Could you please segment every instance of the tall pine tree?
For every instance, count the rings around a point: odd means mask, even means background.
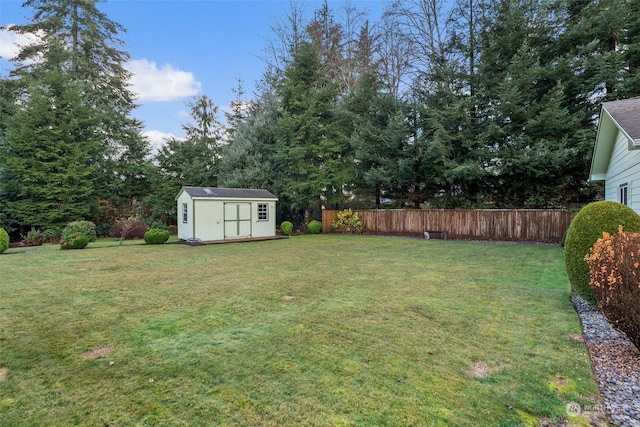
[[[92,202],[96,196],[93,182],[97,168],[93,160],[100,150],[101,136],[96,130],[96,120],[84,95],[88,85],[68,80],[63,41],[52,38],[45,53],[43,65],[35,72],[26,77],[25,91],[27,95],[23,104],[18,107],[16,112],[8,118],[5,138],[0,149],[0,186],[6,194],[7,209],[10,216],[18,225],[38,227],[61,226],[70,221],[88,217],[92,210]]]
[[[181,125],[187,137],[182,139],[172,137],[167,140],[153,160],[157,166],[152,178],[153,192],[146,200],[153,206],[153,217],[161,218],[168,216],[170,220],[175,213],[175,197],[182,186],[216,186],[218,182],[222,142],[222,127],[218,119],[218,107],[210,97],[202,95],[189,100],[188,105],[193,122]]]
[[[281,100],[282,114],[275,127],[276,144],[274,164],[279,177],[278,184],[278,194],[285,203],[290,203],[299,210],[308,212],[309,208],[319,206],[321,202],[333,205],[344,198],[344,192],[350,184],[352,176],[352,164],[347,139],[341,133],[335,117],[333,108],[337,94],[336,86],[325,79],[316,49],[311,43],[302,43],[294,54],[292,62],[285,72],[285,76],[277,90]]]
[[[409,128],[406,121],[404,105],[391,93],[384,93],[381,89],[384,85],[375,74],[370,73],[361,77],[355,89],[341,104],[343,126],[351,136],[350,142],[355,158],[355,175],[354,180],[359,198],[366,201],[372,199],[374,206],[380,207],[382,199],[396,196],[400,185],[399,162],[404,157],[406,141],[409,137]]]
[[[246,119],[240,122],[237,129],[233,134],[233,138],[225,148],[222,154],[219,181],[219,185],[226,187],[239,188],[261,188],[275,191],[274,184],[277,178],[273,168],[273,150],[275,142],[274,129],[279,116],[278,103],[275,96],[265,95],[259,100],[254,101]]]
[[[123,67],[130,55],[122,49],[123,41],[117,36],[125,30],[122,26],[108,18],[98,7],[99,0],[27,0],[23,6],[34,11],[31,22],[25,25],[11,26],[10,30],[20,34],[42,34],[31,44],[23,47],[15,59],[16,69],[11,73],[22,84],[23,90],[27,89],[29,82],[34,75],[38,76],[47,71],[47,62],[52,57],[47,53],[52,47],[52,43],[62,42],[62,51],[57,53],[56,61],[64,65],[65,76],[69,85],[84,84],[83,94],[87,115],[91,115],[92,131],[100,137],[100,149],[93,153],[91,160],[94,165],[92,181],[100,198],[128,199],[143,196],[146,161],[150,151],[148,141],[141,135],[142,123],[130,116],[135,107],[134,96],[129,86],[130,73]]]

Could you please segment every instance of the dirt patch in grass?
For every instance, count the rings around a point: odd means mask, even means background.
[[[99,346],[82,354],[82,358],[85,360],[92,360],[105,356],[109,354],[114,350],[111,346]]]
[[[294,301],[298,298],[297,297],[289,295],[286,295],[284,298],[285,301]]]
[[[556,374],[551,382],[551,386],[558,389],[565,389],[570,386],[566,378],[559,373],[556,373]]]
[[[543,427],[562,427],[569,426],[569,421],[566,419],[561,419],[555,422],[545,418],[542,419],[537,422],[539,422],[538,426]]]
[[[585,341],[583,335],[579,334],[569,334],[569,337],[574,340],[579,342],[583,342]]]
[[[8,368],[4,367],[0,367],[0,383],[3,382],[7,381],[8,377]]]
[[[479,361],[471,364],[469,371],[470,375],[476,378],[484,378],[489,375],[498,372],[503,369],[499,365],[488,363],[483,361]]]

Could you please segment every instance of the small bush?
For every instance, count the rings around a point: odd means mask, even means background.
[[[150,244],[163,244],[168,240],[170,236],[170,232],[167,230],[155,228],[152,228],[146,232],[144,236],[145,243]]]
[[[45,239],[46,242],[52,243],[56,243],[60,241],[62,230],[60,227],[56,226],[51,226],[53,227],[48,228],[43,232]]]
[[[84,249],[89,243],[89,239],[86,235],[81,232],[77,232],[73,234],[61,239],[61,249],[65,250],[70,249]]]
[[[621,224],[626,231],[633,232],[640,231],[640,216],[627,206],[619,203],[608,201],[601,201],[592,203],[582,208],[573,220],[567,232],[564,254],[567,273],[571,286],[572,293],[577,294],[590,303],[595,303],[595,299],[589,283],[589,268],[585,260],[586,255],[597,240],[601,237],[603,232],[614,234]]]
[[[313,221],[310,221],[307,227],[310,234],[319,234],[322,230],[322,224],[321,222],[316,220],[311,220]]]
[[[338,219],[332,223],[332,227],[333,231],[340,233],[363,233],[363,225],[359,214],[351,209],[345,209],[337,213]]]
[[[146,223],[149,227],[150,230],[153,229],[165,230],[170,231],[169,226],[165,223],[161,221],[157,220],[152,220],[154,221],[146,221]]]
[[[293,224],[289,221],[283,221],[281,224],[280,229],[282,234],[287,236],[291,234],[293,230]]]
[[[39,229],[31,228],[32,229],[25,234],[27,235],[21,235],[21,240],[24,246],[41,246],[44,242],[46,237],[44,233]]]
[[[96,223],[96,235],[99,237],[109,237],[111,233],[111,230],[113,225],[108,223]]]
[[[112,229],[120,219],[129,217],[135,215],[141,216],[144,214],[145,206],[136,200],[130,200],[116,203],[106,200],[97,200],[98,210],[97,214],[92,218],[96,224],[96,229],[99,236],[110,237]],[[148,228],[161,228],[152,226]]]
[[[640,298],[640,233],[624,233],[621,226],[616,236],[605,232],[602,237],[598,239],[585,259],[589,266],[590,276],[590,286],[597,302],[598,307],[611,323],[612,325],[625,332],[631,341],[640,349]]]
[[[63,230],[61,234],[61,241],[69,240],[69,238],[79,232],[86,236],[89,242],[95,242],[97,238],[96,232],[96,228],[94,223],[90,221],[75,221],[68,224]]]
[[[6,251],[9,247],[10,240],[9,237],[8,233],[2,228],[0,228],[0,254]]]

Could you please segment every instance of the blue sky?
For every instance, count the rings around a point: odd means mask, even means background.
[[[156,148],[169,135],[183,137],[181,124],[189,121],[186,103],[191,96],[206,94],[223,110],[227,108],[234,95],[231,89],[237,87],[237,78],[243,79],[246,100],[251,100],[256,81],[260,79],[265,67],[263,59],[268,40],[273,38],[271,27],[286,16],[291,4],[290,0],[198,0],[112,0],[98,4],[110,19],[121,24],[128,30],[120,36],[132,58],[127,68],[134,73],[133,88],[139,95],[139,107],[133,114],[145,123],[145,132]],[[22,8],[23,0],[0,0],[0,25],[26,23],[32,14],[30,10]],[[12,65],[5,60],[15,54],[16,38],[11,34],[0,31],[0,74],[5,77]],[[386,2],[385,0],[351,0],[351,6],[369,11],[371,22],[378,21]],[[308,16],[321,5],[321,1],[299,1]],[[346,2],[328,0],[329,7],[337,12]]]

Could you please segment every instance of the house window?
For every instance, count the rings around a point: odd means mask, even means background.
[[[258,204],[258,218],[256,218],[260,221],[267,221],[268,219],[268,204]]]
[[[188,205],[187,203],[183,203],[182,206],[182,222],[184,223],[188,223]]]
[[[625,205],[628,205],[628,184],[626,183],[619,186],[619,202]]]

